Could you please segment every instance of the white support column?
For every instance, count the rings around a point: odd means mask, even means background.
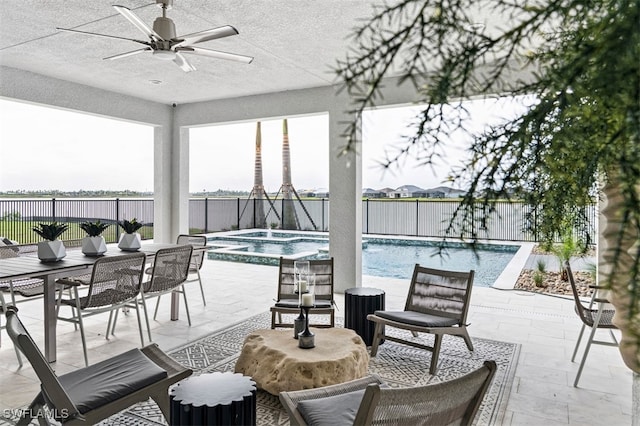
[[[173,243],[179,234],[189,234],[189,200],[190,196],[189,189],[189,128],[174,128],[174,133],[177,133],[177,138],[173,141],[175,154],[172,159],[174,173],[173,186],[174,202],[172,206],[172,217]]]
[[[171,183],[172,179],[171,166],[171,145],[172,133],[170,130],[172,124],[166,124],[154,128],[154,242],[171,242],[171,218],[172,214],[171,209],[172,204]]]
[[[172,107],[169,122],[163,126],[155,128],[154,135],[154,241],[164,243],[175,242],[177,235],[189,232],[189,130],[185,127],[179,127],[175,122],[175,110],[181,106]]]
[[[329,189],[329,212],[330,254],[334,259],[334,267],[335,291],[340,293],[349,288],[362,286],[362,173],[361,167],[362,159],[359,154],[351,153],[344,155],[339,155],[346,143],[342,136],[346,126],[345,123],[353,118],[345,113],[348,107],[346,102],[342,102],[329,111],[329,145],[330,151],[329,170],[330,174]],[[358,133],[358,143],[361,137]]]

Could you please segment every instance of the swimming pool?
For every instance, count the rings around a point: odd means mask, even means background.
[[[363,274],[367,275],[406,279],[410,279],[416,263],[433,268],[455,270],[476,270],[474,284],[478,286],[491,286],[514,256],[520,245],[480,244],[475,253],[465,243],[448,243],[446,254],[438,256],[438,241],[416,238],[406,238],[371,236],[366,235],[363,239]],[[269,234],[263,231],[236,231],[208,237],[208,244],[213,247],[208,253],[208,259],[263,264],[278,265],[280,255],[297,259],[328,258],[329,241],[327,233],[305,232],[282,232],[276,231]]]

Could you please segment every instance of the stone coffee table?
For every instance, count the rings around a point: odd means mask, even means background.
[[[312,328],[311,330],[315,335],[315,347],[310,349],[302,349],[298,347],[298,340],[294,339],[290,329],[284,330],[273,329],[257,330],[247,336],[240,355],[235,366],[235,371],[251,377],[256,383],[258,387],[274,395],[278,395],[282,391],[289,391],[315,388],[345,382],[367,376],[369,357],[364,341],[353,330],[341,328]]]

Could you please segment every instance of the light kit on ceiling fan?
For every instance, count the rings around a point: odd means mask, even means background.
[[[253,57],[220,51],[193,46],[193,45],[238,34],[238,32],[233,26],[227,25],[203,31],[180,36],[176,36],[176,30],[174,22],[166,16],[166,12],[173,7],[173,0],[156,0],[157,5],[162,8],[162,16],[156,18],[151,28],[133,12],[125,6],[113,5],[115,10],[148,37],[148,41],[64,28],[55,28],[61,31],[131,41],[144,45],[145,47],[131,51],[103,58],[111,60],[119,59],[145,52],[151,52],[154,57],[166,61],[170,60],[177,64],[184,72],[194,71],[196,68],[188,62],[183,53],[191,54],[246,63],[252,63]]]

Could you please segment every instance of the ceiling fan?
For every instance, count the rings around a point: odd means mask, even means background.
[[[247,63],[252,63],[253,57],[230,53],[193,46],[195,44],[239,34],[233,26],[228,25],[199,32],[180,36],[176,36],[175,24],[170,18],[166,17],[166,11],[172,7],[174,0],[156,0],[157,5],[162,8],[162,16],[156,18],[151,28],[126,6],[112,5],[119,13],[148,37],[148,41],[64,28],[56,28],[57,30],[115,39],[128,40],[144,45],[143,48],[107,57],[103,59],[115,60],[145,52],[151,52],[154,57],[163,60],[171,60],[179,66],[183,71],[189,72],[197,69],[187,61],[183,54],[193,54]]]

